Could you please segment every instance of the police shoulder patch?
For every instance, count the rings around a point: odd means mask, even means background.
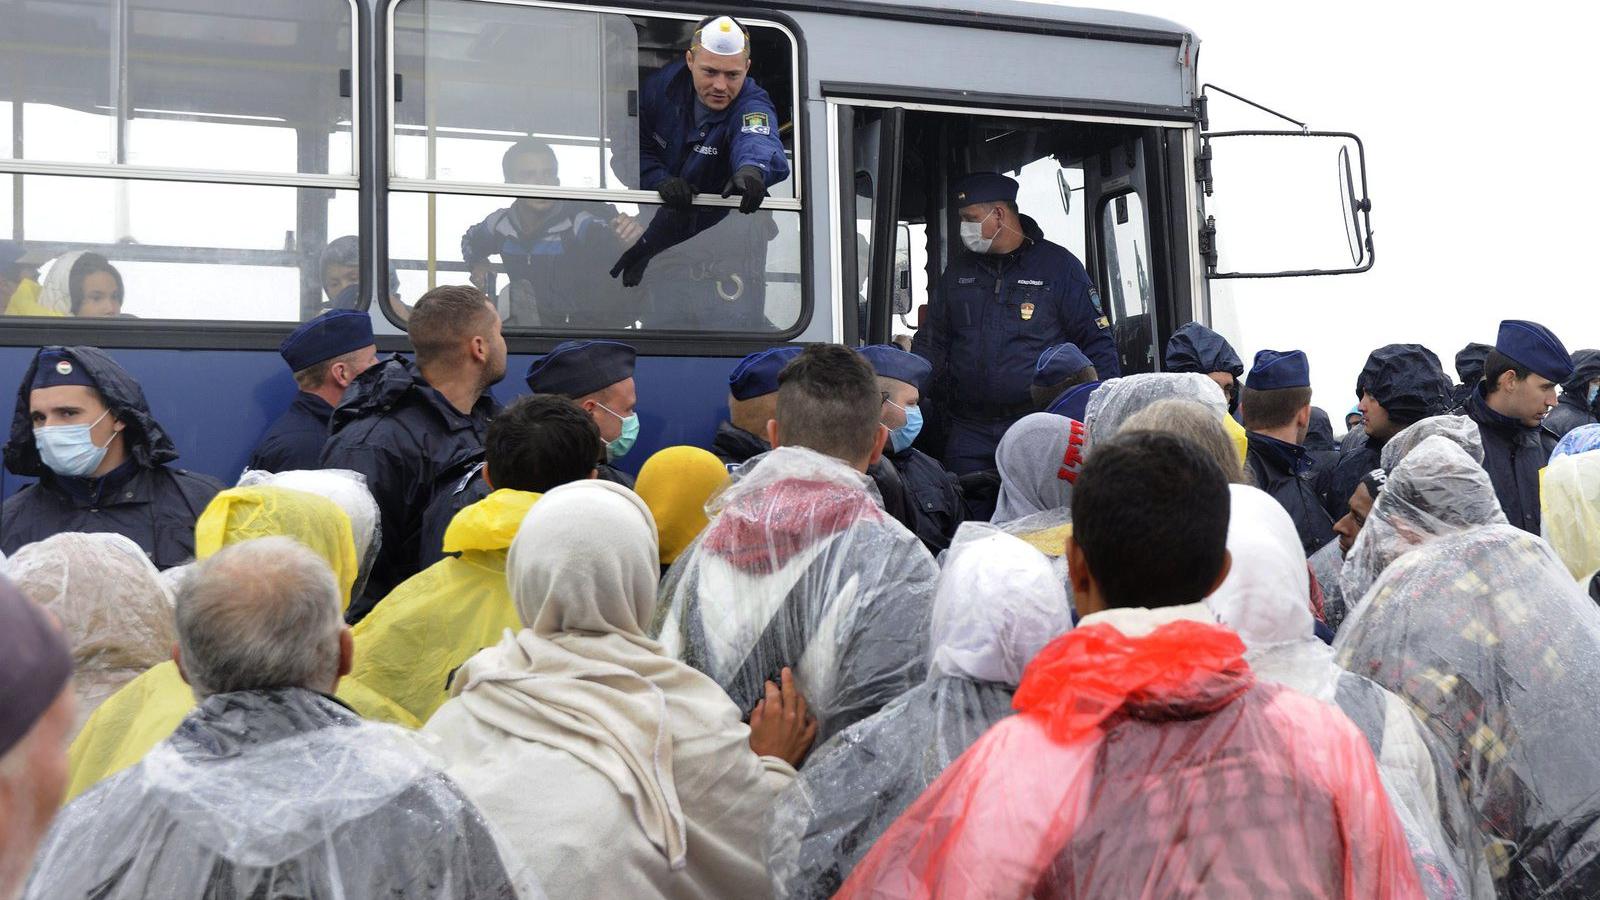
[[[1088,294],[1090,300],[1096,312],[1103,318],[1104,312],[1101,296],[1095,287],[1090,286]]]
[[[1102,316],[1096,319],[1096,325],[1098,329],[1104,330],[1110,327],[1110,323],[1108,317]]]
[[[771,135],[771,120],[767,113],[758,111],[745,114],[742,119],[741,133],[750,133],[764,135]]]

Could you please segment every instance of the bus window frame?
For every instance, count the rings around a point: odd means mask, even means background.
[[[810,133],[804,40],[797,22],[773,9],[763,9],[759,18],[739,15],[741,24],[778,29],[790,43],[792,134],[793,157],[790,176],[794,185],[794,198],[766,198],[762,209],[795,213],[799,220],[800,308],[796,323],[778,332],[695,332],[612,329],[586,329],[585,335],[623,339],[638,344],[661,342],[675,347],[690,343],[723,356],[754,345],[768,346],[793,340],[810,327],[815,311],[814,267],[811,256],[813,241],[811,179],[806,171],[805,141]],[[451,194],[488,197],[610,201],[655,206],[662,205],[657,191],[620,188],[577,188],[398,177],[394,173],[396,125],[395,91],[387,90],[384,99],[383,139],[387,148],[387,169],[376,189],[382,194],[385,213],[383,243],[385,268],[388,264],[389,195],[394,193]],[[457,2],[698,22],[704,14],[641,6],[554,2],[550,0],[457,0]],[[504,335],[512,352],[542,351],[574,336],[569,332],[520,327]],[[395,51],[396,9],[407,0],[387,0],[382,23],[387,84],[393,86],[397,71]],[[739,198],[700,194],[695,197],[694,206],[733,208],[740,204]],[[405,324],[394,319],[386,304],[378,304],[385,317],[402,330]],[[835,318],[846,312],[835,302]]]

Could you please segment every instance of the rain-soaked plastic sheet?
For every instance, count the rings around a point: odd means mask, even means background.
[[[1012,694],[1028,661],[1048,642],[1071,627],[1071,601],[1048,559],[1021,541],[985,523],[964,523],[945,557],[932,617],[930,678],[866,720],[850,727],[813,753],[799,777],[777,800],[768,834],[768,862],[776,898],[829,898],[878,837],[953,761],[994,723],[1011,714]]]
[[[1484,456],[1481,434],[1476,423],[1468,417],[1455,415],[1442,415],[1425,418],[1401,430],[1385,443],[1380,453],[1380,466],[1386,472],[1392,472],[1407,455],[1429,437],[1441,436],[1458,445],[1477,463],[1482,464]]]
[[[1340,664],[1402,696],[1434,736],[1445,743],[1486,845],[1486,858],[1500,897],[1600,897],[1600,701],[1600,609],[1583,594],[1546,542],[1503,523],[1440,538],[1394,561],[1372,588],[1358,616],[1347,622],[1334,648]]]
[[[526,898],[543,896],[530,874],[508,872],[494,834],[473,805],[435,767],[414,737],[389,726],[363,723],[345,708],[315,692],[295,688],[212,695],[139,764],[104,782],[62,810],[39,852],[25,896],[41,900],[71,897],[183,900],[194,898]]]
[[[1337,710],[1288,689],[1254,684],[1239,637],[1217,625],[1185,620],[1162,625],[1146,636],[1131,639],[1107,624],[1085,624],[1047,646],[1030,664],[1013,702],[1019,714],[994,725],[897,820],[856,868],[838,895],[842,898],[1299,897],[1413,897],[1420,889],[1403,833],[1388,804],[1366,738]]]
[[[1464,530],[1507,523],[1487,472],[1460,446],[1444,436],[1436,435],[1425,438],[1396,466],[1376,500],[1361,531],[1347,555],[1341,573],[1342,594],[1351,607],[1348,617],[1359,615],[1359,603],[1387,566],[1404,554],[1434,539]]]
[[[51,611],[71,643],[74,660],[73,686],[78,701],[74,736],[98,706],[116,690],[148,668],[170,658],[176,638],[173,616],[173,599],[162,578],[139,546],[128,538],[115,533],[61,533],[22,547],[0,568],[28,597]]]
[[[1197,402],[1216,412],[1219,423],[1227,417],[1227,402],[1221,388],[1206,375],[1194,373],[1161,373],[1136,374],[1107,380],[1092,394],[1085,415],[1087,431],[1086,452],[1091,452],[1095,443],[1103,443],[1118,433],[1128,419],[1141,410],[1158,401],[1171,398]]]
[[[277,473],[248,469],[240,477],[237,487],[264,486],[292,489],[323,496],[337,504],[349,519],[359,567],[357,580],[351,592],[352,597],[361,596],[368,576],[381,548],[380,511],[363,474],[347,469],[321,469],[317,470],[294,470]]]
[[[916,536],[885,514],[864,475],[836,460],[803,448],[780,448],[749,462],[708,506],[711,524],[671,569],[663,584],[656,631],[666,651],[713,677],[747,716],[761,697],[765,681],[778,681],[783,667],[791,667],[819,725],[819,741],[868,716],[925,679],[927,628],[938,568]]]

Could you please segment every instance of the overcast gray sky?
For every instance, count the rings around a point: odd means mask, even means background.
[[[1589,6],[1549,3],[1440,5],[1362,0],[1320,4],[1224,0],[1113,0],[1089,5],[1162,16],[1192,28],[1200,37],[1199,77],[1305,120],[1313,129],[1354,131],[1366,141],[1376,249],[1374,270],[1359,275],[1213,284],[1214,319],[1247,361],[1259,348],[1303,348],[1310,355],[1316,401],[1338,420],[1354,402],[1353,385],[1368,350],[1387,342],[1421,342],[1435,351],[1453,376],[1453,354],[1470,339],[1491,343],[1502,318],[1531,318],[1551,326],[1571,349],[1600,346],[1600,305],[1589,267],[1600,253],[1593,211],[1600,189],[1597,172],[1592,59],[1600,12]],[[1213,128],[1275,127],[1272,120],[1215,97],[1211,104]]]

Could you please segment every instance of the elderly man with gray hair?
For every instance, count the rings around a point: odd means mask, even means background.
[[[364,722],[330,695],[352,663],[352,639],[339,614],[339,594],[332,573],[319,557],[288,537],[268,537],[233,545],[198,564],[180,589],[176,600],[177,662],[200,703],[170,737],[136,765],[101,783],[64,808],[43,847],[27,889],[27,897],[188,898],[223,896],[474,897],[509,898],[541,895],[532,881],[507,873],[495,838],[478,811],[434,765],[406,731]]]

